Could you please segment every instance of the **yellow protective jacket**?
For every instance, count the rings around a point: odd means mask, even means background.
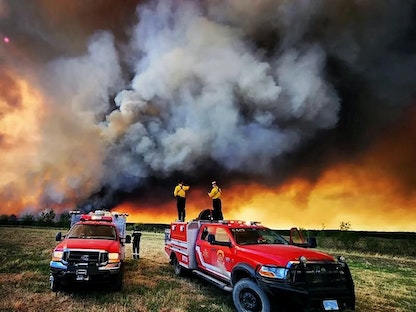
[[[221,197],[221,190],[218,186],[214,186],[211,191],[208,195],[213,199],[217,199]]]
[[[186,186],[182,184],[178,184],[175,188],[173,193],[175,197],[177,196],[186,198],[185,197],[186,195],[186,190],[187,192],[190,188],[190,186]]]

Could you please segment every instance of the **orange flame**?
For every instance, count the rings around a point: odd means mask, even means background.
[[[416,202],[414,198],[406,201],[392,192],[387,191],[391,185],[391,181],[380,176],[365,172],[359,166],[347,165],[341,165],[328,170],[315,184],[299,179],[295,179],[279,187],[266,187],[258,184],[234,185],[222,191],[223,212],[225,219],[233,219],[251,221],[259,221],[266,226],[277,229],[285,229],[295,226],[308,229],[339,229],[341,222],[350,222],[353,230],[412,231],[416,230],[414,222],[416,215],[415,211],[407,209],[410,205],[414,206]],[[150,207],[132,203],[125,203],[117,207],[117,211],[126,211],[130,213],[129,221],[145,223],[169,223],[177,218],[175,198],[172,201],[157,207]],[[211,202],[201,189],[192,189],[187,197],[187,220],[196,218],[201,210],[211,207]]]
[[[11,72],[7,72],[13,87],[13,93],[0,98],[0,146],[2,150],[0,154],[0,162],[2,166],[2,173],[0,177],[0,197],[2,204],[0,208],[0,213],[7,214],[20,214],[36,212],[43,209],[53,209],[58,212],[74,208],[77,202],[84,199],[96,190],[102,171],[100,158],[103,153],[98,139],[99,133],[96,129],[88,129],[66,116],[70,115],[56,107],[51,110],[51,106],[36,88],[27,81],[17,77]]]
[[[35,91],[31,89],[26,81],[15,79],[16,94],[16,98],[20,96],[21,100],[16,102],[14,107],[10,107],[10,104],[0,98],[0,107],[3,114],[0,118],[0,132],[2,140],[1,144],[3,151],[0,155],[0,161],[3,166],[2,173],[0,177],[0,187],[3,191],[2,198],[3,203],[2,206],[6,207],[6,211],[15,211],[20,209],[25,206],[34,205],[38,200],[38,194],[36,189],[30,187],[31,182],[29,177],[25,175],[24,168],[30,167],[37,167],[36,159],[41,139],[40,128],[40,123],[43,113],[41,102],[41,95]],[[14,189],[18,189],[18,192],[10,193],[6,190],[10,187]]]

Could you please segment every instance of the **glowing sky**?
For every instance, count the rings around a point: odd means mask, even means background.
[[[338,229],[341,222],[350,222],[352,230],[416,231],[416,84],[415,5],[412,1],[400,2],[321,0],[199,0],[114,1],[110,0],[40,0],[26,1],[0,0],[0,164],[0,214],[36,214],[46,209],[62,212],[74,209],[113,209],[129,211],[131,222],[167,223],[176,218],[176,203],[171,192],[179,178],[192,186],[187,201],[187,219],[195,218],[201,209],[210,208],[211,202],[206,194],[213,179],[223,188],[223,212],[226,219],[255,220],[274,228],[298,227],[320,229]]]

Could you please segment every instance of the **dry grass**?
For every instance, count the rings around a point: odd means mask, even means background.
[[[49,290],[49,268],[50,254],[56,243],[54,239],[56,230],[50,229],[0,227],[0,311],[73,311],[122,312],[126,311],[151,312],[188,312],[234,311],[231,295],[194,277],[180,278],[175,276],[164,252],[163,234],[144,232],[142,235],[140,260],[133,260],[131,256],[131,248],[128,244],[126,250],[127,257],[123,291],[119,292],[108,291],[106,284],[99,287],[69,287],[63,291],[54,293]],[[356,287],[357,303],[357,311],[387,312],[391,311],[400,312],[416,311],[416,261],[410,259],[370,256],[343,253],[349,260]]]
[[[348,253],[344,252],[350,266],[355,285],[355,291],[357,300],[356,311],[405,312],[416,311],[416,260],[411,258],[406,258],[378,255],[367,255],[351,252]],[[338,254],[340,253],[329,250],[324,250],[331,254]]]
[[[99,285],[93,288],[86,286],[69,287],[59,293],[53,293],[49,288],[49,264],[51,251],[56,244],[54,239],[56,230],[50,229],[0,227],[0,293],[0,311],[79,311],[116,312],[133,311],[144,312],[157,311],[170,312],[193,311],[234,311],[231,297],[220,290],[197,279],[185,278],[177,278],[174,274],[163,249],[164,245],[163,234],[143,232],[141,243],[140,260],[133,260],[131,254],[131,246],[127,244],[126,253],[124,287],[121,292],[108,291],[108,285]]]

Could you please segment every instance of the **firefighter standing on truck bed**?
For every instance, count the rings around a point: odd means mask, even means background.
[[[174,195],[177,199],[177,201],[178,221],[185,221],[185,211],[186,197],[186,193],[190,188],[190,186],[186,185],[181,181],[177,185],[174,190]]]
[[[217,185],[216,181],[212,181],[212,188],[211,192],[208,193],[208,196],[212,198],[213,212],[213,219],[216,220],[223,220],[222,208],[221,199],[220,200],[221,194],[221,190]]]

